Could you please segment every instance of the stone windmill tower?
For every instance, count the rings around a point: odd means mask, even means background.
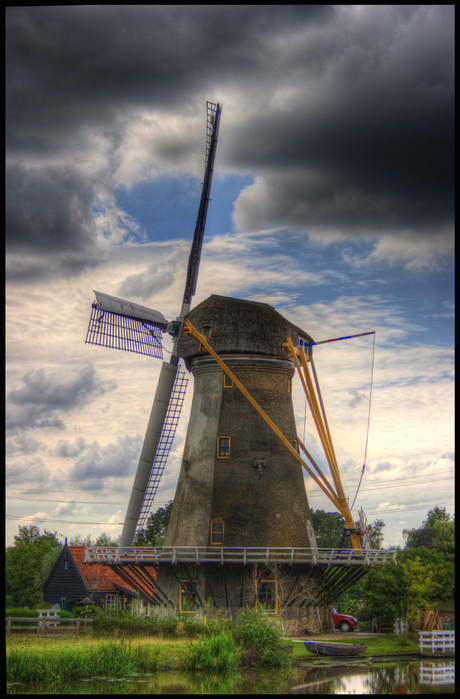
[[[316,545],[301,466],[231,379],[196,339],[181,333],[177,350],[194,377],[194,394],[182,464],[164,548],[215,548],[215,555],[197,565],[159,565],[156,587],[182,609],[185,595],[188,602],[201,605],[211,598],[216,606],[230,606],[234,609],[254,602],[254,591],[244,561],[221,564],[218,550],[243,549],[263,549],[288,548],[315,549]],[[292,378],[296,367],[283,350],[286,337],[311,343],[310,337],[266,304],[212,295],[188,314],[187,320],[201,329],[211,345],[274,423],[281,427],[287,440],[295,446],[297,437],[292,402]],[[266,580],[264,585],[258,585],[258,597],[277,606],[275,580]]]

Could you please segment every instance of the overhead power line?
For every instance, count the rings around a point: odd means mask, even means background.
[[[6,519],[18,520],[30,517],[32,525],[35,522],[47,522],[58,523],[73,524],[88,525],[111,526],[118,526],[123,525],[123,522],[93,522],[73,520],[64,520],[49,518],[42,517],[38,517],[34,515],[29,516],[27,515],[16,516],[10,515],[6,515]]]
[[[433,478],[429,479],[403,479],[409,481],[400,483],[395,481],[387,482],[378,482],[378,487],[373,488],[369,486],[362,487],[361,491],[366,493],[391,488],[410,487],[410,486],[427,484],[435,482],[451,481],[454,474],[450,477],[444,478],[440,478],[433,474]],[[20,500],[30,502],[47,502],[54,503],[63,502],[63,498],[53,499],[46,499],[41,497],[35,498],[31,498],[20,496],[6,496],[5,500]],[[83,501],[72,499],[68,503],[113,506],[122,506],[126,505],[126,500],[121,502],[106,501]],[[56,492],[63,494],[67,492],[70,494],[73,492],[88,492],[86,491],[52,491],[46,490],[46,494]],[[309,500],[313,497],[322,496],[323,493],[311,492],[308,494]],[[163,504],[170,501],[165,501],[155,500],[155,504]]]

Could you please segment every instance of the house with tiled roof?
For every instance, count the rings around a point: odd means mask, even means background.
[[[145,566],[142,571],[133,571],[128,574],[121,570],[121,576],[114,567],[101,564],[84,564],[85,546],[69,546],[66,541],[58,558],[43,587],[45,602],[52,605],[57,604],[63,609],[70,610],[85,598],[93,599],[96,605],[109,610],[123,609],[130,611],[142,611],[149,612],[151,605],[155,604],[154,593],[154,583],[156,576],[156,570],[151,566]]]

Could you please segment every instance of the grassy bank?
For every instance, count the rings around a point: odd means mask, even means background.
[[[75,638],[41,638],[29,636],[17,636],[7,639],[7,678],[9,682],[32,681],[51,679],[83,679],[103,676],[120,677],[135,673],[152,673],[159,669],[185,669],[218,672],[235,669],[239,666],[261,666],[261,657],[257,655],[257,639],[251,638],[244,650],[244,643],[238,643],[224,630],[221,634],[212,634],[205,640],[202,636],[192,640],[186,637],[166,638],[147,636],[128,640],[108,641],[102,638],[87,637]],[[346,639],[352,643],[367,643],[369,655],[412,651],[416,654],[419,650],[416,643],[410,641],[407,646],[402,639],[392,635],[361,639]],[[315,656],[308,652],[302,643],[294,643],[293,659],[311,659]],[[281,646],[287,647],[293,643],[288,640],[280,640]],[[270,668],[270,654],[266,665]],[[285,657],[290,658],[286,650]]]
[[[280,632],[268,617],[253,610],[247,610],[240,615],[234,624],[229,620],[216,620],[205,628],[200,623],[194,638],[190,639],[191,627],[176,627],[176,636],[165,638],[160,634],[139,637],[136,630],[134,637],[108,640],[100,632],[79,638],[40,638],[29,636],[13,636],[7,639],[7,681],[33,681],[49,679],[83,679],[99,676],[121,677],[134,673],[155,672],[160,666],[174,667],[192,671],[217,672],[235,669],[239,666],[254,667],[287,667],[289,663],[289,651],[280,636]]]

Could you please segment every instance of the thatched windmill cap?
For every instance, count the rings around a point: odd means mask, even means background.
[[[300,328],[289,321],[268,304],[214,295],[212,295],[189,312],[187,319],[202,333],[204,328],[210,328],[209,343],[218,354],[256,354],[273,357],[285,357],[283,345],[289,335],[296,347],[299,337],[306,342],[313,342],[312,338]],[[186,364],[190,363],[191,358],[199,354],[199,345],[194,339],[182,331],[178,344],[178,355],[186,359]]]

